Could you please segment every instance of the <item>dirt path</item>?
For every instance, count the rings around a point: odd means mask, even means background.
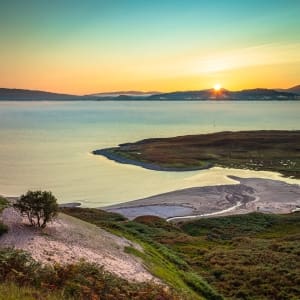
[[[23,220],[15,210],[11,208],[4,209],[2,216],[3,221],[9,228],[9,232],[0,237],[0,247],[13,247],[30,252],[33,258],[43,263],[48,263],[52,264],[56,262],[63,263],[72,263],[83,259],[87,261],[103,265],[105,269],[123,278],[130,280],[143,281],[154,280],[154,277],[145,269],[140,260],[124,252],[124,247],[134,247],[142,251],[139,245],[133,243],[123,238],[118,237],[103,230],[91,224],[63,214],[59,214],[58,218],[46,228],[42,231],[28,226],[26,220]]]

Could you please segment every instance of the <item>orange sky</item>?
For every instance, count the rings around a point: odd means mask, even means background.
[[[84,3],[76,0],[71,7],[67,1],[48,3],[32,0],[27,0],[26,4],[14,1],[5,3],[0,12],[0,32],[1,36],[0,61],[0,87],[33,89],[76,94],[87,94],[107,91],[128,90],[158,91],[191,90],[211,88],[217,81],[225,88],[233,90],[258,87],[275,88],[286,88],[300,84],[300,19],[298,14],[300,7],[300,1],[287,5],[286,1],[279,1],[276,5],[271,1],[252,1],[248,3],[233,0],[204,3],[200,1],[157,1],[149,2],[129,0],[125,2],[117,0],[112,3],[90,0]]]

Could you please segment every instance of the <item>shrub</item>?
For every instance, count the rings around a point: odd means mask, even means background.
[[[7,207],[9,203],[8,204],[8,200],[1,196],[0,197],[0,213],[1,213],[3,209]]]
[[[129,299],[140,300],[176,300],[185,299],[184,296],[180,296],[164,286],[152,283],[144,283],[130,282],[106,271],[97,265],[84,262],[83,261],[75,264],[65,265],[44,266],[33,260],[29,254],[20,250],[10,249],[0,249],[0,282],[11,283],[32,288],[37,289],[37,297],[34,299],[45,299],[41,295],[48,291],[57,293],[62,295],[60,299],[90,299],[97,300],[104,299],[125,300]]]
[[[0,236],[8,231],[8,230],[7,226],[0,222]]]
[[[58,208],[57,199],[53,196],[51,192],[43,191],[28,191],[26,194],[21,196],[16,202],[14,206],[21,214],[28,217],[28,219],[32,226],[36,226],[39,227],[44,228],[47,224],[50,221],[56,216],[58,212]]]

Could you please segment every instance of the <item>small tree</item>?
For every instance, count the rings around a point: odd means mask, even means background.
[[[56,216],[58,212],[58,208],[57,199],[53,196],[51,192],[43,191],[28,191],[26,194],[21,196],[16,202],[14,206],[23,216],[27,216],[30,223],[33,226],[44,228],[48,222],[52,220]]]

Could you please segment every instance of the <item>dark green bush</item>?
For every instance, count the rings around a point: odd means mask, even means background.
[[[14,208],[18,210],[22,215],[27,217],[31,225],[43,228],[46,227],[47,223],[51,221],[58,213],[58,207],[57,200],[51,192],[45,191],[29,191],[20,197],[14,204]]]
[[[0,222],[0,236],[8,231],[8,227]]]

